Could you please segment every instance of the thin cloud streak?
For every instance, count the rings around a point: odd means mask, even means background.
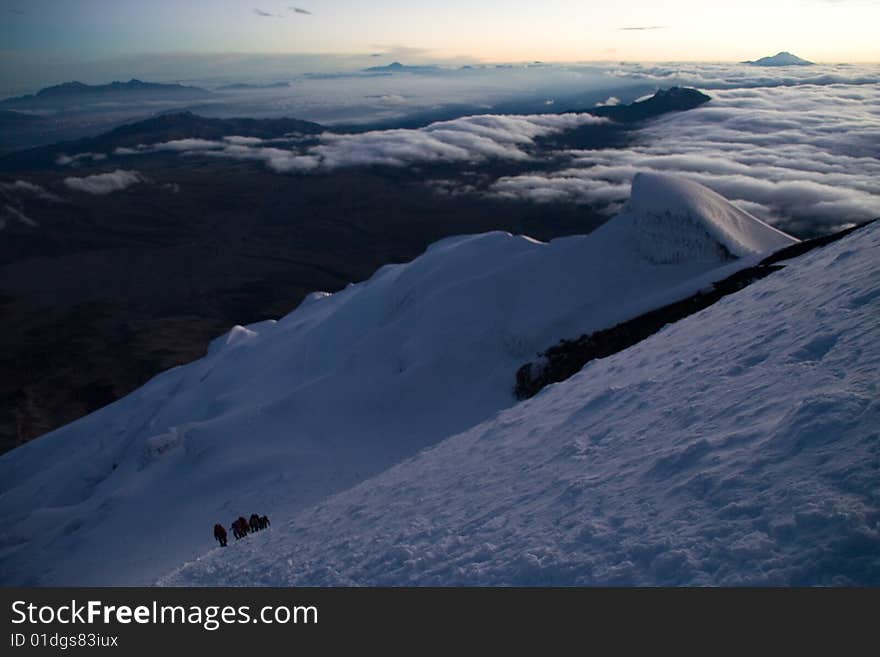
[[[72,190],[95,195],[104,195],[114,192],[121,191],[133,185],[147,181],[146,177],[136,171],[118,169],[112,172],[81,177],[69,177],[64,179],[65,186]]]

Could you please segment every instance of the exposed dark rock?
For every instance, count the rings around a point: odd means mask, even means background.
[[[650,98],[625,105],[601,105],[588,110],[571,108],[560,113],[588,113],[598,116],[605,117],[622,124],[633,123],[653,118],[669,112],[691,110],[709,101],[711,97],[693,88],[679,87],[659,90]]]
[[[589,113],[599,116],[606,117],[621,123],[631,123],[656,117],[669,112],[690,110],[710,101],[711,97],[695,89],[682,87],[673,87],[666,90],[661,89],[648,99],[625,105],[612,105],[600,106],[590,110]]]

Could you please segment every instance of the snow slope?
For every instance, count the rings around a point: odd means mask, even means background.
[[[793,238],[738,208],[716,193],[697,183],[666,174],[654,173],[639,173],[634,176],[631,195],[624,216],[633,222],[638,236],[640,252],[650,261],[662,264],[691,260],[699,254],[711,258],[717,254],[740,257],[780,249],[793,243]]]
[[[880,222],[790,262],[785,269],[609,358],[590,362],[578,375],[442,443],[248,541],[212,551],[161,579],[164,585],[803,585],[880,585]]]
[[[410,264],[383,267],[368,280],[332,295],[317,293],[281,321],[236,328],[214,342],[204,359],[167,371],[118,402],[0,457],[0,584],[71,585],[148,583],[210,548],[212,524],[258,511],[278,521],[379,473],[428,446],[475,426],[515,403],[512,391],[517,367],[557,340],[606,327],[690,294],[792,240],[737,210],[707,189],[667,177],[643,176],[636,181],[630,210],[589,235],[542,242],[502,233],[454,237],[435,244]]]

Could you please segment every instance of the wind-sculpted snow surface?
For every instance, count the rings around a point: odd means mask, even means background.
[[[666,174],[640,173],[634,177],[631,196],[624,217],[632,218],[639,238],[640,252],[653,262],[668,263],[692,260],[696,257],[714,257],[720,249],[731,256],[739,257],[781,249],[796,242],[792,237],[762,222],[702,185]]]
[[[875,224],[790,262],[785,269],[611,357],[591,362],[581,373],[354,488],[301,513],[255,540],[224,551],[214,550],[160,580],[172,585],[880,585],[880,324],[880,224]]]
[[[590,235],[565,238],[546,244],[502,233],[455,237],[436,243],[412,263],[382,267],[371,279],[332,295],[315,294],[284,319],[236,328],[214,341],[203,360],[165,372],[121,401],[0,457],[0,582],[7,584],[136,584],[149,582],[209,548],[213,524],[256,512],[282,519],[379,473],[424,448],[475,426],[515,403],[513,387],[519,365],[561,339],[604,328],[689,295],[747,265],[759,255],[731,260],[728,253],[740,253],[727,236],[706,250],[707,228],[724,221],[720,198],[687,185],[688,194],[667,190],[669,216],[680,217],[676,244],[700,244],[689,254],[677,249],[674,266],[659,256],[669,250],[645,250],[640,235],[654,216],[634,211],[610,221]],[[766,227],[753,227],[759,237],[748,245],[753,253],[778,247],[779,235]],[[676,182],[658,177],[645,193],[659,193]],[[638,201],[657,211],[663,204]]]

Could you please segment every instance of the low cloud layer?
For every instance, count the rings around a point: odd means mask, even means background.
[[[139,145],[135,148],[121,147],[117,148],[113,153],[117,155],[130,155],[164,151],[179,152],[194,152],[207,151],[221,149],[224,147],[224,142],[207,140],[195,138],[188,138],[148,145]]]
[[[17,222],[25,226],[32,228],[37,227],[37,222],[30,218],[19,208],[9,205],[4,205],[0,213],[0,231],[4,230],[11,222]]]
[[[496,180],[489,193],[506,198],[612,204],[610,210],[618,209],[628,197],[630,181],[637,171],[662,171],[676,173],[706,185],[760,217],[789,230],[809,234],[880,216],[880,88],[876,86],[835,85],[827,86],[806,85],[793,88],[786,87],[716,91],[712,102],[700,109],[664,117],[639,131],[637,145],[624,149],[606,149],[560,153],[562,165],[557,171],[525,174]]]
[[[479,162],[494,159],[529,161],[536,138],[560,132],[584,125],[606,123],[607,119],[585,114],[519,116],[505,115],[474,116],[434,123],[421,129],[396,129],[353,134],[323,133],[318,144],[302,149],[287,149],[264,145],[258,138],[228,137],[222,141],[187,139],[131,149],[117,149],[116,154],[123,155],[161,151],[177,151],[187,154],[202,154],[220,157],[263,161],[272,170],[283,173],[300,171],[329,170],[345,167],[379,165],[403,167],[412,164],[429,163]]]
[[[100,161],[106,159],[107,155],[102,153],[85,152],[69,156],[63,153],[56,158],[55,163],[60,166],[68,166],[75,167],[83,163]]]
[[[140,172],[118,169],[112,172],[81,177],[69,177],[64,179],[65,186],[72,190],[97,195],[103,195],[123,190],[137,183],[146,182],[146,178]]]
[[[16,180],[12,182],[0,182],[0,196],[7,200],[17,199],[20,200],[30,198],[51,202],[61,202],[64,200],[39,185],[23,180]]]
[[[876,65],[857,65],[845,64],[809,66],[761,67],[738,64],[675,63],[650,65],[625,64],[607,69],[607,74],[620,79],[653,83],[660,87],[679,85],[691,86],[706,90],[809,85],[831,85],[835,84],[874,85],[878,83],[880,68]]]
[[[377,131],[353,135],[324,135],[321,144],[311,149],[309,154],[319,159],[320,166],[327,168],[375,164],[401,166],[416,163],[449,162],[477,162],[493,159],[525,161],[531,158],[529,151],[536,138],[560,132],[584,125],[603,123],[607,120],[587,114],[517,116],[489,115],[466,117],[450,121],[438,122],[421,129]]]
[[[13,224],[19,224],[28,228],[36,228],[39,224],[27,215],[26,206],[35,201],[54,203],[64,202],[61,198],[39,185],[23,180],[16,180],[12,182],[0,182],[0,223],[0,232]]]

